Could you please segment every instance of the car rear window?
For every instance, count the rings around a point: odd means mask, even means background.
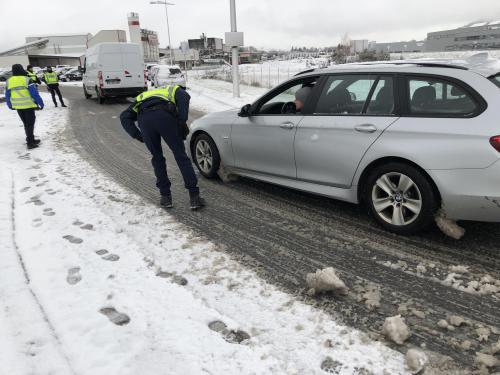
[[[497,74],[497,75],[490,77],[490,80],[494,83],[499,87],[500,87],[500,74]]]
[[[474,115],[478,110],[479,106],[477,102],[466,90],[456,83],[433,77],[408,78],[409,106],[410,114],[423,116],[436,117],[442,116],[451,117],[466,117]]]

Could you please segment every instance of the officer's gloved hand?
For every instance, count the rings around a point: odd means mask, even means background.
[[[38,108],[39,110],[43,110],[44,106],[45,105],[39,105]]]
[[[142,136],[143,135],[139,133],[136,137],[136,141],[137,140],[142,143],[144,143],[144,141]]]

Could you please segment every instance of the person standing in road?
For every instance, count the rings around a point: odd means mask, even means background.
[[[38,85],[41,84],[41,81],[33,71],[33,69],[32,65],[27,65],[27,69],[26,67],[28,77],[29,77],[31,83],[38,84]]]
[[[7,106],[12,110],[17,110],[19,116],[23,122],[26,136],[27,148],[32,149],[38,147],[40,143],[40,139],[35,139],[34,134],[34,127],[36,118],[35,113],[35,109],[43,109],[44,105],[43,101],[39,94],[35,84],[30,82],[26,72],[20,64],[14,64],[12,67],[13,76],[7,80],[6,99]]]
[[[51,67],[47,67],[46,71],[43,75],[43,80],[47,85],[49,91],[52,97],[55,107],[58,107],[55,95],[57,94],[62,107],[67,107],[64,102],[59,88],[59,80],[56,72],[53,71]]]
[[[126,132],[134,139],[145,143],[152,156],[152,163],[157,181],[156,185],[160,191],[161,197],[160,204],[168,209],[172,207],[171,183],[167,174],[166,163],[161,144],[162,139],[166,142],[173,154],[183,177],[185,188],[189,191],[190,201],[190,209],[195,210],[205,206],[204,200],[200,196],[197,178],[191,161],[187,155],[183,141],[190,129],[186,125],[188,117],[190,96],[181,86],[176,85],[145,92],[137,96],[134,102],[120,116],[121,123]]]

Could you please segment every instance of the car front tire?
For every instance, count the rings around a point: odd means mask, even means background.
[[[195,140],[193,144],[192,151],[192,155],[196,165],[198,169],[203,176],[207,178],[214,178],[217,174],[218,170],[220,166],[220,156],[217,147],[211,137],[206,134],[200,134]]]
[[[438,198],[431,182],[420,170],[408,164],[392,162],[377,167],[371,171],[366,181],[364,192],[364,199],[371,214],[379,224],[387,230],[399,234],[411,234],[425,230],[434,222],[434,217],[438,207]]]
[[[84,85],[83,87],[84,95],[86,99],[90,99],[91,98],[91,94],[88,93]]]

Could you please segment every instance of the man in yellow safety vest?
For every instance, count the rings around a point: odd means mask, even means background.
[[[46,67],[46,71],[43,75],[43,80],[47,85],[49,91],[52,97],[53,102],[56,107],[58,106],[57,103],[55,95],[57,94],[62,107],[67,107],[64,102],[59,88],[59,80],[56,72],[53,71],[51,67]]]
[[[27,70],[27,74],[30,79],[31,83],[40,84],[41,84],[41,82],[40,80],[34,72],[33,69],[32,65],[27,65],[26,72]]]
[[[19,116],[23,122],[26,136],[26,140],[28,149],[32,149],[38,147],[40,143],[40,139],[35,139],[34,134],[34,127],[36,118],[35,114],[35,110],[39,109],[43,109],[44,105],[43,101],[39,94],[35,84],[30,82],[26,72],[20,64],[14,64],[12,67],[13,76],[7,80],[6,99],[7,106],[12,110],[17,110]]]
[[[190,203],[190,209],[196,210],[204,206],[205,202],[200,196],[197,180],[192,163],[187,155],[183,141],[186,137],[189,130],[186,124],[188,119],[190,95],[181,87],[176,85],[145,92],[136,97],[135,101],[121,114],[120,119],[123,127],[131,137],[145,143],[152,156],[152,163],[157,180],[157,185],[161,195],[160,205],[166,208],[173,208],[171,190],[171,184],[167,174],[166,163],[161,144],[162,139],[166,142],[172,152],[183,177],[185,188],[189,191]]]

